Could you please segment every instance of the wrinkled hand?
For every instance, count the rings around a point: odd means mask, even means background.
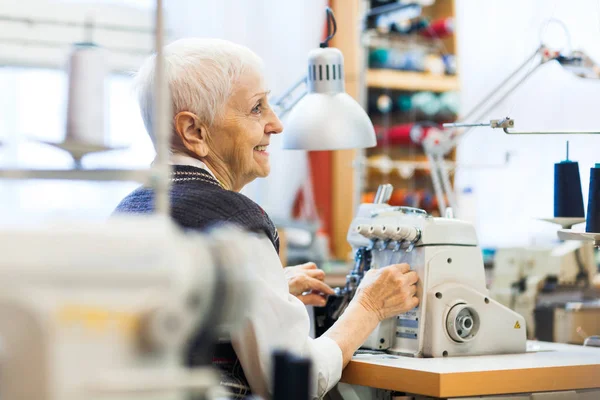
[[[324,283],[325,272],[317,268],[316,264],[311,262],[309,263],[284,268],[284,273],[287,279],[290,293],[300,299],[305,305],[322,306],[326,305],[326,296],[334,293],[333,289]]]
[[[365,309],[376,314],[380,321],[399,314],[409,311],[418,305],[419,300],[416,296],[416,285],[418,281],[418,274],[414,271],[410,271],[410,266],[407,264],[395,264],[379,269],[373,269],[368,271],[363,278],[354,299],[360,303]]]

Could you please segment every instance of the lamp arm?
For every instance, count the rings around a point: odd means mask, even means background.
[[[493,96],[497,94],[499,90],[503,88],[522,70],[538,55],[544,50],[544,46],[540,46],[520,65],[500,83],[494,88],[473,108],[463,117],[459,120],[465,122],[472,118],[475,113],[490,100]],[[507,93],[501,98],[504,99],[511,92],[522,83],[522,80],[517,83],[518,84],[513,85]],[[536,66],[534,69],[543,63],[543,58]],[[487,114],[487,109],[486,112],[478,114]],[[529,76],[532,70],[527,76]]]
[[[271,103],[275,110],[275,111],[279,118],[283,118],[308,92],[306,85],[295,99],[292,97],[293,93],[304,84],[305,86],[307,82],[307,76],[305,75],[297,81],[291,86],[281,95],[274,99]]]
[[[505,88],[505,86],[535,58],[539,54],[545,49],[544,45],[540,47],[499,84],[493,89],[473,108],[463,117],[457,122],[453,123],[446,123],[442,125],[446,128],[459,127],[466,127],[466,129],[459,134],[454,135],[448,148],[449,151],[458,145],[458,141],[474,127],[485,126],[490,126],[492,123],[478,123],[480,122],[470,123],[466,122],[476,115],[475,121],[479,120],[499,105],[503,101],[517,88],[521,85],[542,65],[549,60],[542,59],[525,75],[515,83],[508,88],[504,93],[491,104],[482,111],[481,110],[484,106],[498,94],[500,90]]]
[[[506,88],[510,82],[539,55],[543,55],[544,46],[540,46],[523,62],[514,70],[500,83],[495,87],[464,116],[458,122],[443,124],[443,128],[452,128],[467,127],[462,132],[452,135],[448,143],[441,152],[430,149],[425,149],[426,154],[430,165],[432,181],[438,204],[440,215],[444,216],[446,212],[446,197],[448,200],[448,206],[454,209],[457,205],[456,198],[449,177],[449,172],[445,166],[443,156],[451,151],[457,146],[460,139],[469,131],[474,127],[481,126],[488,126],[493,125],[497,127],[505,127],[512,123],[512,120],[508,119],[486,123],[481,123],[477,122],[471,123],[465,121],[472,120],[476,121],[486,115],[503,101],[517,88],[524,82],[542,65],[554,58],[548,58],[542,57],[538,63],[528,72],[515,83]],[[492,104],[486,107],[485,106],[495,99]],[[478,117],[473,119],[474,115]]]

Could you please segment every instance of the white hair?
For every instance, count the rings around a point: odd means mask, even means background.
[[[172,42],[164,48],[165,72],[171,99],[170,103],[172,113],[169,117],[171,124],[171,135],[174,131],[172,116],[183,111],[188,111],[197,115],[203,123],[210,127],[222,112],[231,94],[235,83],[243,73],[249,70],[260,72],[263,67],[263,62],[256,54],[246,47],[222,39],[187,38]],[[136,89],[141,114],[147,131],[156,146],[156,140],[153,128],[155,61],[155,55],[151,55],[143,64],[136,75],[134,85]]]

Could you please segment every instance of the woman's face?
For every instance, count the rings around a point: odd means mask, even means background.
[[[266,177],[270,171],[268,147],[271,135],[280,133],[283,129],[281,122],[271,108],[267,100],[268,92],[265,88],[264,80],[260,73],[248,71],[239,79],[227,104],[223,115],[213,126],[211,130],[209,147],[213,156],[218,158],[227,170],[226,172],[232,179],[234,186],[242,187],[258,177]]]

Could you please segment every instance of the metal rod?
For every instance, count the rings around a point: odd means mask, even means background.
[[[281,107],[280,103],[282,103],[287,97],[302,84],[307,82],[309,76],[305,75],[304,75],[293,85],[290,87],[282,94],[280,96],[273,100],[272,104]]]
[[[503,128],[504,132],[508,134],[517,135],[525,135],[548,134],[559,135],[580,134],[600,134],[600,131],[572,131],[568,132],[560,131],[509,131],[508,128]]]
[[[569,141],[566,141],[566,161],[569,161]]]
[[[443,191],[441,186],[440,179],[438,172],[440,168],[437,164],[437,162],[433,156],[429,151],[425,151],[431,168],[431,175],[435,193],[438,201],[438,205],[440,213],[440,216],[444,217],[446,206]]]
[[[540,51],[542,47],[539,47],[520,65],[509,75],[499,84],[493,89],[481,100],[477,104],[471,111],[461,118],[462,121],[465,121],[471,118],[477,111],[480,107],[486,103],[503,87],[515,76],[533,59],[537,56]]]
[[[443,189],[448,199],[449,206],[457,213],[457,207],[456,198],[449,179],[449,173],[443,159],[443,156],[439,154],[435,156],[436,160],[442,180]]]
[[[0,15],[0,22],[12,22],[23,23],[29,25],[51,25],[65,27],[86,27],[86,22],[63,21],[39,18],[34,18],[18,17],[6,15]],[[149,29],[137,28],[129,26],[100,23],[96,23],[93,28],[98,29],[124,32],[139,33],[147,33],[151,34],[155,32],[151,28]]]
[[[489,126],[492,124],[488,123],[463,123],[457,122],[459,123],[443,123],[443,127],[446,128],[451,128],[468,127],[472,127]]]
[[[169,202],[170,182],[169,149],[169,131],[170,123],[167,117],[169,112],[169,93],[165,73],[163,49],[163,25],[164,21],[163,12],[163,0],[157,0],[156,5],[156,68],[154,102],[154,134],[157,144],[156,148],[157,152],[155,160],[154,193],[155,191],[155,212],[160,215],[166,216],[170,216],[170,200]]]
[[[285,107],[281,106],[279,106],[280,110],[277,114],[279,118],[283,118],[298,102],[308,94],[308,90],[304,90],[306,91],[303,91],[301,95],[300,95],[289,105]]]
[[[11,38],[0,38],[0,44],[4,44],[20,46],[52,48],[66,49],[71,47],[73,43],[56,41],[42,40]],[[150,54],[150,50],[138,48],[117,47],[109,46],[102,46],[112,53],[121,53],[129,55],[143,56],[147,56]]]
[[[533,74],[543,63],[539,63],[530,71],[519,80],[515,84],[490,106],[488,107],[475,118],[476,120],[482,118],[499,105],[504,99],[510,95],[515,88],[519,86]],[[460,134],[454,136],[451,140],[450,146],[446,147],[449,149],[453,149],[458,143],[458,141],[472,128],[468,128]],[[509,133],[506,129],[505,127],[505,132]],[[515,75],[514,72],[511,77]]]

